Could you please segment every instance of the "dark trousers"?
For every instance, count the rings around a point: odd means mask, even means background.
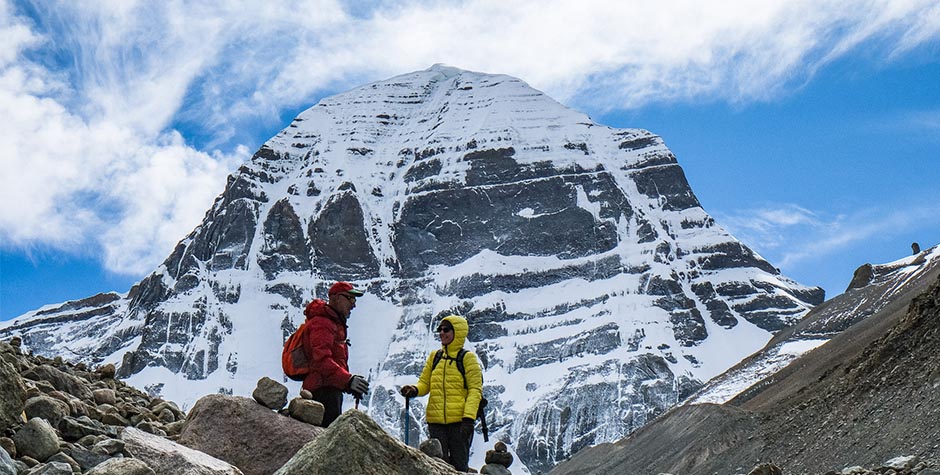
[[[322,427],[328,427],[342,412],[343,396],[343,392],[338,389],[330,387],[325,387],[312,391],[313,400],[320,402],[324,407],[324,414],[322,423]]]
[[[429,437],[438,439],[441,443],[444,459],[456,469],[464,472],[468,471],[469,452],[473,436],[466,438],[461,434],[461,423],[445,424],[434,424],[428,423]]]

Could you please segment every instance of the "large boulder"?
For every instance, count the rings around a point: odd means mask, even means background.
[[[21,416],[26,398],[26,389],[15,367],[2,359],[0,359],[0,435],[13,425],[22,423]]]
[[[134,457],[142,461],[154,471],[156,475],[244,475],[239,469],[223,461],[201,452],[189,448],[162,437],[145,432],[136,428],[128,427],[123,432],[121,436],[125,443],[125,451]]]
[[[13,461],[9,455],[4,449],[0,449],[0,475],[17,475],[17,471]]]
[[[247,475],[269,475],[283,465],[305,444],[322,434],[325,430],[281,415],[249,398],[216,394],[200,398],[190,412],[178,440],[182,444],[226,461],[238,467]]]
[[[419,475],[455,475],[460,474],[452,466],[440,460],[430,457],[415,449],[407,446],[390,436],[374,421],[361,411],[352,409],[345,412],[321,435],[301,448],[299,452],[273,475],[396,475],[400,474]]]
[[[17,454],[28,456],[42,462],[46,461],[50,457],[58,452],[60,443],[56,432],[48,422],[40,418],[32,418],[21,428],[14,434],[13,439],[15,443]]]
[[[48,365],[38,365],[23,372],[22,377],[36,381],[44,381],[48,382],[57,390],[68,393],[85,401],[93,401],[94,397],[92,392],[81,378],[70,374]]]

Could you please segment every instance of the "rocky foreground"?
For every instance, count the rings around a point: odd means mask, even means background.
[[[392,438],[364,412],[348,410],[327,429],[318,426],[322,419],[322,405],[301,396],[288,402],[288,388],[266,377],[259,381],[252,398],[216,394],[202,397],[186,415],[172,402],[154,398],[116,379],[113,364],[91,370],[84,365],[22,353],[18,338],[0,344],[0,448],[0,475],[187,475],[412,474],[443,475],[459,473],[435,456],[433,441],[424,444],[421,452]],[[496,450],[489,452],[481,473],[508,475],[512,458],[498,442]]]

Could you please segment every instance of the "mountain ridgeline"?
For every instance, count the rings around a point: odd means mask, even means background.
[[[369,375],[373,389],[362,406],[392,434],[401,434],[403,406],[397,387],[415,381],[429,351],[438,346],[431,331],[440,316],[455,311],[471,322],[468,345],[483,361],[492,434],[510,444],[529,469],[545,470],[584,447],[623,438],[700,388],[705,382],[763,346],[778,331],[794,324],[825,297],[822,290],[795,283],[730,235],[702,209],[675,158],[659,137],[641,129],[612,129],[567,108],[515,78],[436,66],[330,96],[302,113],[235,172],[203,220],[154,272],[124,294],[105,294],[37,310],[2,325],[0,336],[21,335],[25,346],[38,353],[71,354],[90,363],[115,362],[128,382],[188,405],[193,394],[212,392],[248,394],[261,376],[280,377],[279,354],[284,339],[303,321],[302,306],[337,280],[349,280],[368,290],[350,319],[351,371]],[[420,398],[411,408],[413,440],[425,437]]]

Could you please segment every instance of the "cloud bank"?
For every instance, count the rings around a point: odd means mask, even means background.
[[[584,2],[553,1],[373,2],[302,1],[146,2],[121,1],[16,3],[0,2],[0,135],[0,165],[6,171],[0,179],[0,241],[5,249],[51,248],[97,255],[115,272],[139,275],[152,269],[199,220],[224,185],[225,177],[292,114],[325,94],[442,62],[467,69],[510,74],[581,110],[630,109],[648,104],[688,101],[724,101],[740,104],[770,100],[811,79],[816,70],[863,46],[884,62],[940,38],[940,4],[934,1],[841,0],[700,2],[691,0]],[[790,216],[767,217],[812,223],[812,213],[790,209]]]

